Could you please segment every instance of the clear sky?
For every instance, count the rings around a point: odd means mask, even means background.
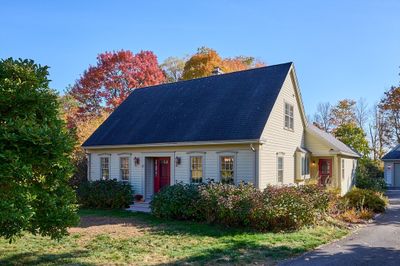
[[[297,73],[307,114],[312,116],[319,101],[335,103],[338,99],[347,98],[358,99],[363,96],[370,105],[379,100],[385,90],[399,83],[400,49],[400,0],[352,1],[306,1],[232,1],[207,1],[117,1],[25,1],[0,1],[0,58],[14,57],[29,58],[50,67],[51,86],[61,92],[76,80],[90,64],[95,64],[97,54],[106,51],[124,49],[134,51],[153,50],[161,61],[170,56],[181,56],[194,53],[199,46],[207,46],[215,49],[224,57],[243,55],[254,56],[261,59],[269,65],[291,61],[295,63]]]

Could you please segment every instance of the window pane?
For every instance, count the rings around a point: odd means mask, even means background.
[[[234,157],[232,156],[221,156],[220,159],[220,177],[221,183],[232,184],[234,183]]]
[[[121,157],[120,160],[120,174],[121,180],[126,181],[130,180],[129,179],[129,157]]]
[[[194,183],[200,183],[202,182],[203,174],[202,156],[197,156],[195,157],[190,157],[191,178],[191,182]]]
[[[101,157],[101,176],[100,178],[104,180],[108,180],[109,178],[109,158],[107,157]]]
[[[277,181],[279,182],[283,182],[283,174],[284,172],[283,157],[278,157],[277,160]]]

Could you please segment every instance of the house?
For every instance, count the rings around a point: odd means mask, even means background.
[[[396,146],[392,149],[392,150],[382,157],[382,159],[384,163],[384,177],[386,184],[390,187],[400,187],[400,144]]]
[[[198,183],[212,180],[227,183],[249,182],[262,189],[269,185],[304,183],[313,181],[338,188],[342,194],[346,193],[353,184],[353,178],[359,155],[341,142],[307,122],[293,63],[286,63],[248,70],[138,89],[134,90],[130,95],[89,138],[83,145],[88,155],[88,179],[93,180],[114,178],[131,183],[136,194],[141,194],[148,200],[163,187],[180,182],[189,183]]]

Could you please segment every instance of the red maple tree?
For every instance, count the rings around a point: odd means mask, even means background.
[[[157,58],[153,52],[149,51],[144,51],[134,54],[128,50],[122,50],[120,51],[107,52],[97,55],[97,66],[90,66],[76,82],[69,93],[78,103],[76,116],[80,118],[85,118],[95,116],[100,116],[104,111],[111,112],[123,102],[133,89],[159,84],[165,82],[165,77],[158,64]]]

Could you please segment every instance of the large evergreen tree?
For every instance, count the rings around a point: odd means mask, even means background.
[[[67,233],[67,227],[74,225],[79,221],[76,212],[75,195],[73,190],[67,185],[73,170],[70,157],[74,146],[74,141],[66,129],[65,125],[59,114],[59,104],[56,93],[49,88],[48,67],[35,64],[32,60],[15,60],[11,58],[4,60],[0,60],[0,200],[0,236],[11,240],[24,231],[59,238]]]

